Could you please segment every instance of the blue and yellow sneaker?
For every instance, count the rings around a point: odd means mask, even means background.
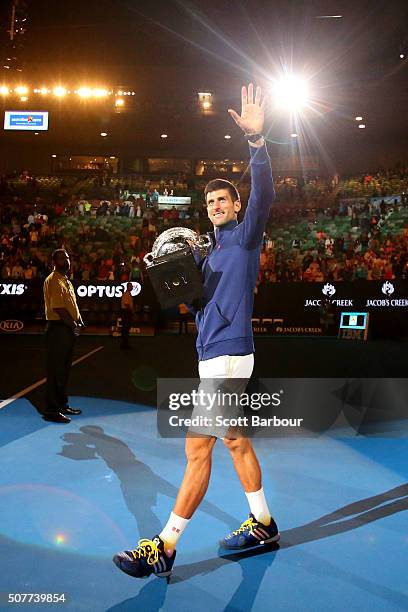
[[[265,525],[255,519],[254,515],[249,514],[249,518],[241,524],[240,528],[228,534],[224,539],[222,539],[219,543],[222,548],[229,549],[243,549],[250,548],[270,543],[278,542],[280,538],[278,528],[272,517],[269,525]]]
[[[165,577],[169,583],[176,554],[176,550],[174,550],[172,556],[168,557],[164,550],[164,544],[158,535],[151,539],[143,539],[139,540],[137,548],[133,550],[127,550],[117,553],[112,559],[116,566],[128,575],[138,578],[145,578],[153,574],[159,577]]]

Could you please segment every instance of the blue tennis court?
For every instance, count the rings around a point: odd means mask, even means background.
[[[151,407],[110,399],[75,396],[70,398],[72,406],[80,405],[84,413],[65,426],[43,422],[25,397],[16,400],[0,411],[0,456],[1,558],[0,591],[4,593],[65,593],[68,610],[175,610],[179,611],[292,610],[408,610],[406,564],[408,548],[407,521],[408,494],[407,441],[403,422],[398,435],[364,437],[347,430],[311,438],[284,438],[253,441],[263,467],[265,491],[281,530],[281,547],[220,556],[217,541],[246,518],[247,505],[226,449],[220,442],[215,445],[212,477],[207,495],[180,542],[173,575],[169,585],[162,579],[135,580],[118,571],[110,559],[117,550],[136,546],[139,537],[150,537],[160,530],[172,507],[184,470],[184,443],[182,439],[160,439],[157,434],[156,413]],[[32,609],[32,605],[20,604],[17,609]],[[54,610],[56,604],[42,604]]]

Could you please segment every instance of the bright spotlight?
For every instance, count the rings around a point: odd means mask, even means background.
[[[42,95],[46,95],[48,93],[48,89],[46,87],[42,87],[39,91],[40,94]]]
[[[20,95],[26,95],[28,92],[28,88],[24,86],[20,86],[16,88],[15,87],[15,92]]]
[[[108,95],[108,91],[105,89],[98,88],[94,88],[92,93],[94,97],[101,98],[99,97],[104,97]]]
[[[227,134],[223,137],[227,140],[231,139],[231,136],[228,134]]]
[[[363,117],[362,119],[362,116],[356,116],[355,119],[357,121],[362,121]]]
[[[168,137],[168,135],[163,133],[162,135],[161,133],[161,138],[164,139]]]
[[[297,134],[296,133],[292,133],[291,136],[293,138],[297,138]]]
[[[1,86],[0,89],[0,94],[3,95],[8,95],[9,93],[9,88],[5,86]]]
[[[278,106],[294,111],[299,110],[308,102],[308,88],[305,80],[292,75],[286,75],[277,82],[274,89],[274,96]]]
[[[115,106],[119,107],[123,107],[125,103],[126,102],[122,99],[124,98],[117,98],[115,101]]]
[[[56,158],[58,156],[56,154],[52,154],[52,158]]]
[[[399,59],[404,59],[405,57],[406,56],[402,53],[400,53],[399,57],[401,58]]]
[[[99,134],[103,137],[107,137],[108,134],[106,132],[102,132]]]
[[[92,95],[92,91],[90,88],[86,87],[80,87],[77,92],[80,97],[82,98],[86,98],[91,96]]]
[[[26,102],[28,99],[28,97],[26,96],[22,96],[20,99],[21,102]]]
[[[62,97],[66,95],[67,91],[66,88],[65,88],[61,86],[56,86],[53,91],[54,95],[58,97]]]
[[[359,124],[358,127],[360,129],[364,129],[366,127],[365,124]]]

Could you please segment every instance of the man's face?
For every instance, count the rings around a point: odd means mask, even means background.
[[[238,212],[241,208],[241,203],[239,200],[233,201],[230,192],[226,189],[220,189],[208,193],[206,197],[207,213],[209,218],[215,227],[221,226],[232,220],[236,220]]]
[[[65,250],[57,255],[57,257],[55,261],[55,266],[57,270],[58,271],[62,273],[67,274],[70,270],[70,259],[68,254]]]

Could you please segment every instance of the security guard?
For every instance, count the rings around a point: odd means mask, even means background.
[[[68,253],[63,249],[59,249],[53,252],[52,259],[54,268],[52,273],[45,279],[44,286],[45,315],[47,320],[46,337],[47,358],[46,367],[47,372],[46,395],[46,406],[43,416],[44,420],[65,423],[69,423],[71,419],[68,415],[76,415],[81,414],[81,410],[69,407],[66,389],[71,366],[75,340],[83,323],[77,304],[74,289],[68,278],[70,267],[70,261]]]

